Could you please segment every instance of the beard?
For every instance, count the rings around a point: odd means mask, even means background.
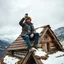
[[[27,24],[31,24],[31,21],[30,21],[28,22],[27,23]]]

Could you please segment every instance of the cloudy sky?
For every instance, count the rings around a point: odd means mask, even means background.
[[[29,15],[30,16],[32,17],[32,22],[33,22],[35,27],[36,27],[49,24],[51,25],[51,27],[53,30],[58,28],[59,27],[64,26],[64,0],[0,0],[0,39],[5,37],[8,38],[12,38],[12,39],[17,37],[21,32],[21,27],[18,25],[20,24],[18,24],[22,17],[24,17],[24,14],[27,12]]]

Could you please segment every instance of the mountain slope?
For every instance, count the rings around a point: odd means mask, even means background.
[[[59,27],[61,28],[56,29],[54,32],[57,37],[60,41],[63,41],[64,39],[64,27]]]
[[[7,49],[10,45],[8,41],[4,40],[0,40],[0,60],[6,52]]]

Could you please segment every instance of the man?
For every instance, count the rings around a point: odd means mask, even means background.
[[[33,39],[34,39],[34,46],[36,49],[38,42],[39,36],[38,32],[37,34],[34,28],[32,21],[31,23],[31,18],[27,16],[29,15],[27,14],[25,14],[25,17],[21,19],[21,21],[19,23],[20,26],[22,26],[22,31],[21,35],[24,40],[25,40],[27,45],[28,45],[28,49],[31,50],[32,50],[31,44],[30,40]]]

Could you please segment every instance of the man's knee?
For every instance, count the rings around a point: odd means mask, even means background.
[[[29,39],[29,36],[27,35],[24,36],[26,37],[24,38]]]
[[[36,33],[33,35],[38,36],[39,36],[39,33]]]

